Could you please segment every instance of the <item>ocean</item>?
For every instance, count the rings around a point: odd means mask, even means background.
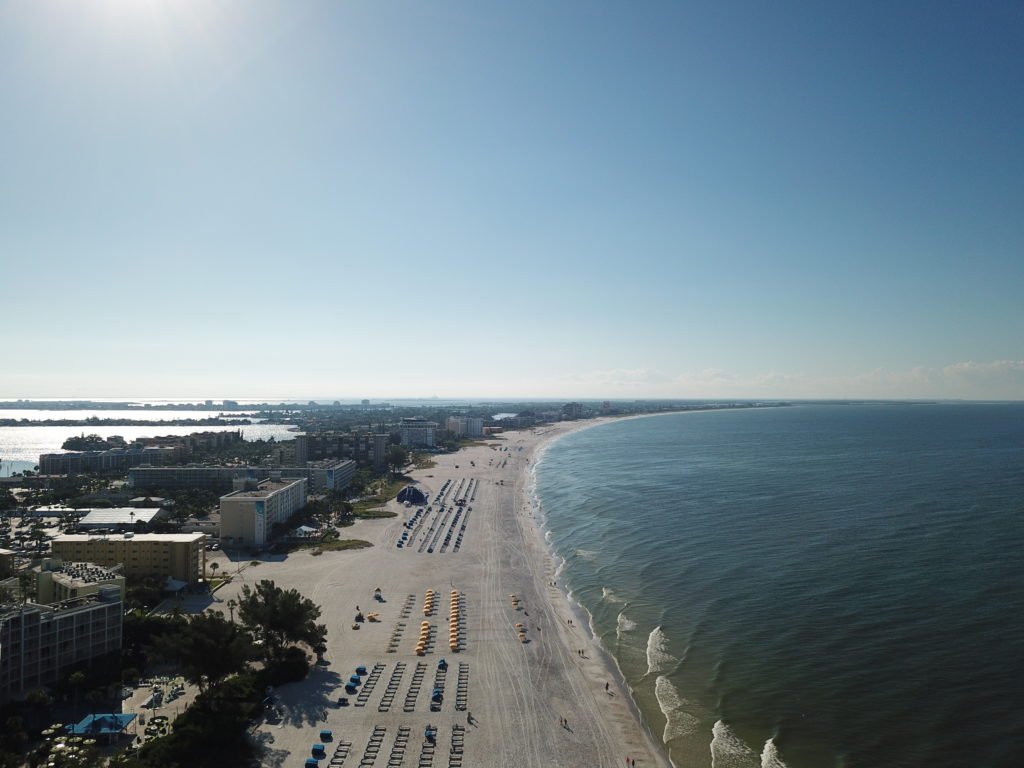
[[[649,728],[679,766],[819,768],[856,767],[1024,766],[1024,403],[1022,404],[816,405],[667,415],[616,422],[572,433],[550,445],[534,468],[535,492],[553,551],[563,559],[559,580],[591,615],[592,627],[619,665]]]

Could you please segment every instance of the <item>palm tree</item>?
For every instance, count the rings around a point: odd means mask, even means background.
[[[210,564],[210,568],[213,573],[213,577],[215,577],[216,573],[219,568],[220,567],[218,562],[214,562]]]
[[[227,603],[227,607],[229,608],[231,622],[234,623],[234,611],[237,607],[238,603],[235,599],[229,599]]]
[[[80,671],[76,671],[69,676],[68,680],[69,684],[73,687],[75,695],[75,708],[77,713],[80,688],[84,683],[86,679],[84,672]]]

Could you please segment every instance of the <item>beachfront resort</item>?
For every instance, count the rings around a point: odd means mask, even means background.
[[[172,487],[185,476],[218,491],[219,528],[193,518],[190,532],[160,532],[174,516],[172,499],[156,496],[164,513],[134,514],[128,506],[106,516],[107,527],[75,529],[83,518],[70,508],[54,508],[8,521],[5,565],[11,608],[2,619],[4,632],[16,634],[31,614],[46,643],[25,651],[17,663],[20,678],[4,667],[8,702],[23,701],[30,690],[50,691],[50,703],[63,719],[48,723],[31,753],[40,765],[106,760],[125,765],[158,765],[183,744],[183,734],[237,706],[248,761],[255,765],[382,766],[613,766],[628,758],[642,765],[665,765],[665,759],[641,723],[613,665],[559,587],[555,561],[542,536],[535,500],[529,494],[531,458],[543,443],[589,422],[578,419],[484,428],[468,418],[447,425],[465,433],[456,451],[432,451],[383,475],[402,478],[400,485],[383,483],[387,494],[341,521],[339,494],[309,492],[311,475],[284,477],[278,472],[154,468]],[[293,637],[272,629],[285,613],[270,606],[290,599],[303,611],[306,635]],[[118,684],[103,695],[90,692],[91,735],[73,732],[84,691],[104,676]],[[159,634],[168,627],[198,645],[220,636],[205,665]],[[140,580],[154,587],[156,604],[128,612],[122,639],[122,601]],[[399,435],[422,450],[434,424],[404,420]],[[288,527],[307,506],[328,511],[310,526]],[[73,618],[103,608],[102,635]],[[62,584],[58,600],[37,586]],[[373,441],[367,441],[366,460],[374,462]],[[138,467],[132,479],[147,478],[147,467]],[[124,670],[126,658],[146,668]],[[269,595],[256,612],[256,594]],[[308,454],[312,440],[298,446]]]

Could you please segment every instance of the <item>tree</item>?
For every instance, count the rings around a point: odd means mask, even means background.
[[[100,704],[104,701],[105,695],[102,689],[94,689],[87,692],[86,697],[87,702],[89,705],[90,713],[93,717],[95,719]]]
[[[234,623],[234,612],[238,605],[237,601],[232,598],[227,601],[227,606],[229,610],[230,614],[230,619],[231,623]]]
[[[408,463],[409,457],[408,451],[403,447],[399,445],[392,445],[388,451],[388,464],[396,474],[403,467]]]
[[[198,685],[201,690],[205,690],[206,686],[214,687],[226,677],[242,670],[256,654],[250,635],[215,612],[209,611],[191,617],[180,632],[164,634],[154,639],[153,650],[156,655],[177,665],[185,678]]]
[[[221,565],[217,562],[212,562],[209,567],[213,574],[213,577],[216,577],[216,573],[220,566]]]
[[[48,715],[53,705],[53,698],[42,688],[36,688],[29,692],[25,699],[28,706],[28,713],[33,728],[37,728],[42,727],[42,724],[48,720]]]
[[[325,625],[316,624],[316,620],[322,614],[319,607],[294,589],[283,590],[271,580],[260,580],[254,589],[244,584],[238,606],[241,622],[255,632],[261,633],[266,644],[268,658],[280,659],[287,643],[304,643],[320,655],[326,648],[325,644],[327,629]]]
[[[34,541],[37,549],[42,549],[42,545],[47,539],[46,529],[41,520],[37,520],[32,526],[30,533],[31,537]]]
[[[30,596],[34,589],[35,583],[34,577],[31,571],[22,571],[18,577],[18,583],[21,602],[24,603],[28,601]]]
[[[77,671],[69,675],[68,682],[74,690],[75,698],[75,708],[77,711],[80,690],[86,679],[85,673],[81,671]]]
[[[18,505],[17,500],[11,491],[5,488],[0,489],[0,511],[15,509]]]

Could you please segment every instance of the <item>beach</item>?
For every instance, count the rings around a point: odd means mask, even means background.
[[[435,456],[435,466],[410,473],[431,500],[432,511],[414,518],[418,507],[389,503],[397,518],[360,521],[342,535],[371,541],[373,548],[314,556],[306,551],[262,559],[255,565],[228,561],[218,552],[222,572],[238,573],[232,582],[217,591],[214,607],[228,613],[227,603],[244,585],[271,578],[281,587],[296,589],[322,607],[321,621],[328,626],[328,651],[306,680],[274,691],[280,714],[259,722],[252,735],[267,748],[263,765],[292,765],[309,756],[322,728],[332,731],[324,749],[327,763],[338,766],[623,766],[629,758],[642,766],[669,766],[669,761],[643,725],[613,662],[591,635],[586,618],[563,593],[529,493],[529,473],[540,449],[555,438],[594,421],[507,433],[454,453]],[[359,666],[367,667],[358,686],[348,695],[344,687]],[[449,635],[453,591],[458,606],[456,635]],[[423,621],[429,629],[425,650],[418,656],[417,643]],[[379,621],[355,622],[357,611],[378,614]],[[440,514],[435,498],[445,490],[446,512]],[[433,608],[424,613],[427,590],[434,590]],[[433,744],[424,737],[428,725],[437,728]],[[443,688],[442,702],[432,703],[432,692]],[[396,545],[405,531],[413,537],[400,548]],[[448,638],[457,640],[459,651],[451,651]],[[403,525],[415,518],[413,532]]]

